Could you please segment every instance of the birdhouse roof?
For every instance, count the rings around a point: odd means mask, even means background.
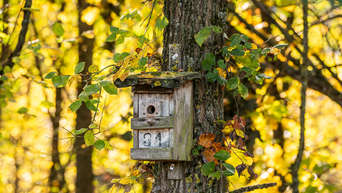
[[[121,81],[120,79],[115,80],[114,83],[119,88],[132,86],[141,85],[149,85],[152,87],[174,88],[176,88],[183,84],[185,82],[190,80],[197,79],[201,78],[201,77],[200,73],[196,72],[175,72],[165,71],[163,72],[150,72],[133,75],[128,76],[125,80]]]

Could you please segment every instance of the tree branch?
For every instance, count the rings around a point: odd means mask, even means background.
[[[20,31],[17,44],[14,50],[10,55],[5,62],[0,65],[3,66],[8,66],[11,68],[14,66],[13,61],[12,61],[14,57],[19,56],[20,53],[25,42],[25,38],[28,30],[29,23],[31,12],[30,7],[31,9],[32,1],[33,0],[26,0],[25,3],[23,10],[24,12],[24,16],[22,22],[22,27]],[[0,70],[0,75],[4,74],[3,70]]]
[[[263,189],[275,186],[278,184],[276,183],[264,183],[266,184],[261,184],[250,186],[245,187],[229,192],[232,193],[241,193],[253,191],[259,189]]]
[[[303,55],[303,62],[301,66],[301,75],[302,79],[301,96],[300,117],[300,137],[299,142],[298,153],[296,159],[294,163],[291,167],[292,178],[292,182],[291,186],[294,193],[299,193],[299,189],[298,188],[299,184],[298,173],[302,159],[305,146],[305,124],[306,102],[306,93],[308,81],[307,73],[308,55],[308,18],[307,20],[308,14],[308,0],[302,0],[303,8],[303,24],[304,28],[303,39],[303,48],[304,46]]]
[[[327,96],[342,107],[342,93],[332,86],[327,79],[323,75],[319,69],[309,60],[309,64],[313,69],[308,75],[308,87],[313,89]],[[279,69],[281,74],[289,76],[299,81],[303,80],[300,75],[300,71],[296,70],[294,67],[290,66],[286,63],[278,60],[273,61],[268,63],[272,69]],[[255,30],[254,26],[246,22],[242,17],[238,17],[239,20],[246,25],[246,28],[255,34],[263,40],[267,42],[267,45],[271,46],[275,46],[277,42],[271,41],[267,41],[268,40],[267,36]],[[293,62],[296,66],[300,66],[299,60],[294,58],[289,54],[288,55],[284,55],[289,61]],[[227,24],[229,29],[234,33],[242,33],[235,28],[235,27],[228,23]],[[232,12],[234,15],[238,15],[236,13]],[[304,52],[300,52],[301,54]]]

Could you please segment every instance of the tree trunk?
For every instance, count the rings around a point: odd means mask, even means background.
[[[171,70],[176,68],[180,71],[196,71],[201,72],[204,76],[204,72],[201,69],[201,62],[205,54],[210,52],[215,54],[215,50],[220,49],[224,43],[223,35],[213,35],[199,48],[194,39],[194,35],[204,27],[214,25],[222,27],[226,19],[226,14],[227,1],[221,0],[183,0],[181,1],[164,1],[164,13],[168,20],[169,24],[164,31],[163,50],[163,61],[165,62],[162,67],[163,70]],[[191,162],[169,163],[171,162],[157,162],[156,166],[158,171],[152,191],[155,193],[165,193],[172,192],[177,193],[200,192],[210,193],[211,192],[222,192],[227,191],[226,180],[216,181],[209,186],[207,178],[201,175],[199,166],[203,161],[201,156],[197,157],[193,157]],[[195,82],[194,89],[195,129],[194,127],[194,141],[196,142],[201,133],[213,133],[219,136],[215,124],[217,120],[223,120],[223,89],[220,85],[207,82],[204,77],[200,80]],[[167,173],[171,164],[182,171],[182,178],[178,180],[168,180]]]
[[[61,94],[62,88],[56,88],[55,93],[56,94],[55,99],[55,111],[54,116],[51,116],[50,118],[53,126],[52,131],[52,137],[51,148],[52,146],[51,154],[51,158],[53,163],[51,168],[50,171],[48,182],[50,188],[50,192],[68,192],[68,189],[66,185],[66,182],[64,174],[65,174],[65,168],[61,164],[59,156],[59,148],[58,150],[59,142],[59,123],[61,115],[62,108],[61,105],[63,99]]]
[[[86,147],[85,146],[83,135],[78,135],[75,140],[74,146],[76,153],[76,165],[77,169],[76,182],[76,193],[94,193],[94,188],[93,183],[94,177],[92,169],[92,156],[93,148],[92,146]],[[81,82],[78,86],[78,94],[82,92],[83,87],[88,83],[90,77],[88,73],[88,68],[92,63],[92,58],[94,42],[94,39],[90,39],[82,35],[82,33],[92,29],[92,27],[81,21],[82,12],[88,5],[86,1],[80,0],[78,2],[78,22],[79,34],[80,38],[78,47],[79,57],[79,62],[84,61],[85,63],[85,67],[84,71],[80,73],[82,78]],[[91,121],[91,112],[83,102],[81,106],[77,111],[76,125],[76,129],[86,128],[90,125]]]

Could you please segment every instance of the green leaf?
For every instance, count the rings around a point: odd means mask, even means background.
[[[85,103],[87,108],[92,111],[97,111],[97,107],[95,106],[91,100],[87,100]]]
[[[239,82],[239,78],[237,77],[233,77],[229,79],[227,83],[227,88],[230,90],[236,89],[238,86]]]
[[[89,130],[84,134],[84,140],[86,145],[89,146],[94,144],[95,142],[95,137],[93,133],[93,131]]]
[[[262,48],[261,54],[263,55],[267,55],[271,50],[271,48],[264,48],[263,50]]]
[[[234,175],[235,171],[235,169],[233,165],[226,163],[222,163],[225,168],[225,171],[224,169],[223,174],[226,176],[230,176]]]
[[[81,107],[82,103],[82,101],[80,100],[78,100],[74,102],[68,107],[72,110],[71,111],[75,112],[76,111]]]
[[[311,185],[309,185],[305,190],[305,192],[303,193],[315,193],[319,192],[317,187],[315,187]]]
[[[216,152],[214,156],[217,160],[224,161],[228,159],[229,157],[230,159],[230,155],[227,151],[223,150],[219,150],[221,151]]]
[[[246,53],[245,52],[244,50],[239,48],[237,48],[233,49],[230,53],[232,54],[230,55],[237,56],[242,56]]]
[[[208,72],[206,75],[208,81],[212,83],[216,81],[217,79],[218,81],[220,77],[216,69],[212,72]]]
[[[28,112],[28,108],[24,107],[22,107],[18,109],[17,112],[17,113],[22,114],[26,114]]]
[[[288,46],[288,44],[279,44],[273,47],[279,49],[280,49],[284,48]]]
[[[211,33],[211,28],[209,27],[205,27],[203,28],[194,36],[195,38],[196,43],[201,47],[204,42],[208,39]]]
[[[87,95],[91,95],[97,93],[99,90],[100,92],[100,86],[97,84],[89,84],[91,85],[87,85],[84,89],[84,91],[85,91]]]
[[[56,88],[60,88],[65,87],[68,81],[70,76],[68,75],[59,75],[61,76],[56,76],[52,77],[52,80],[53,84]]]
[[[91,65],[90,65],[88,69],[88,70],[90,73],[94,73],[99,71],[99,67],[95,64]]]
[[[211,30],[216,33],[221,33],[222,32],[222,28],[218,26],[210,26]]]
[[[136,19],[134,20],[139,21],[141,20],[141,16],[138,14],[137,10],[133,11],[132,13],[128,13],[120,18],[121,22],[122,21],[129,19]]]
[[[57,36],[59,36],[57,37],[63,36],[64,33],[64,29],[61,23],[59,22],[55,22],[52,26],[52,30],[55,34]]]
[[[142,57],[141,59],[140,57],[138,64],[140,67],[144,67],[148,61],[148,57]]]
[[[112,33],[106,38],[106,42],[114,42],[116,38],[116,33]]]
[[[116,53],[114,56],[114,61],[117,62],[118,62],[125,59],[126,57],[130,55],[129,53],[125,52],[121,53],[120,55],[120,53]]]
[[[202,62],[202,68],[207,71],[211,71],[212,67],[215,65],[216,61],[215,55],[211,53],[206,53],[206,54]]]
[[[238,91],[241,96],[241,97],[246,98],[247,98],[248,94],[248,88],[244,85],[241,83],[238,85]]]
[[[230,43],[231,42],[230,46],[232,47],[240,45],[241,40],[242,42],[242,38],[241,34],[236,33],[232,35],[229,39]]]
[[[124,42],[125,38],[125,36],[121,35],[120,35],[116,41],[115,44],[118,45],[122,44]]]
[[[110,32],[112,32],[113,34],[113,32],[117,33],[119,30],[120,29],[114,26],[110,26]]]
[[[43,78],[48,79],[50,79],[54,77],[56,74],[56,72],[50,72]]]
[[[84,91],[83,91],[79,94],[78,98],[82,101],[86,101],[90,99],[89,98],[88,96],[90,95],[86,95],[88,94]]]
[[[78,74],[82,72],[83,71],[85,66],[85,62],[79,62],[76,66],[74,72],[76,74]]]
[[[105,142],[102,140],[98,140],[94,143],[94,147],[99,150],[103,149],[105,146]]]
[[[211,174],[210,172],[209,177],[214,178],[218,179],[217,180],[221,178],[221,171],[217,171],[212,173]]]
[[[94,129],[98,127],[98,125],[94,123],[93,123],[89,125],[89,128]]]
[[[222,31],[222,28],[218,26],[207,26],[203,28],[194,36],[195,38],[196,43],[200,46],[202,46],[202,45],[210,36],[212,32],[219,33],[223,32]]]
[[[220,59],[217,63],[220,68],[225,70],[227,66],[226,65],[224,61],[225,60]]]
[[[212,173],[215,172],[215,163],[213,162],[207,162],[209,163],[205,163],[201,168],[201,171],[204,176],[207,176]]]
[[[114,84],[109,81],[101,81],[100,83],[101,85],[107,93],[113,95],[117,94],[117,89]]]
[[[160,30],[162,30],[168,25],[168,21],[166,17],[163,17],[162,20],[159,16],[156,22],[156,28]]]
[[[78,129],[74,131],[74,133],[75,135],[79,135],[84,133],[89,129],[85,128],[80,128],[82,129]]]

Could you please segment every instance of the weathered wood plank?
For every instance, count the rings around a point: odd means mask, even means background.
[[[163,116],[169,116],[170,112],[170,108],[169,104],[171,100],[172,96],[173,95],[167,94],[137,94],[139,97],[139,106],[138,104],[139,112],[139,117],[144,117]]]
[[[193,140],[193,82],[189,81],[181,87],[175,89],[174,95],[175,107],[175,113],[174,117],[175,121],[174,138],[174,148],[173,157],[175,160],[190,161],[191,159],[191,152]]]
[[[174,126],[174,118],[171,116],[167,116],[169,117],[146,117],[132,118],[131,121],[131,128],[134,129],[150,129],[169,128],[173,128]]]
[[[172,157],[173,148],[166,148],[150,149],[132,148],[131,151],[131,158],[137,160],[170,160],[174,159]]]

